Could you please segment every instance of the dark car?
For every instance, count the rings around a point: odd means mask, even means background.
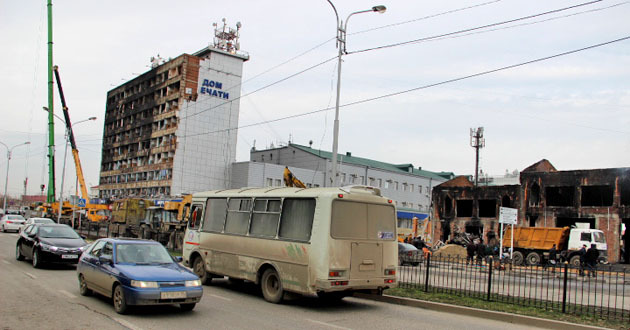
[[[33,267],[37,268],[41,267],[44,263],[57,263],[76,264],[87,244],[84,239],[75,232],[71,227],[61,224],[32,224],[24,228],[21,232],[16,245],[16,260],[23,260],[29,257],[32,261]]]
[[[114,238],[104,238],[94,242],[80,258],[77,268],[77,273],[79,281],[80,294],[85,296],[90,295],[93,291],[113,299],[114,308],[117,313],[124,314],[130,305],[148,305],[179,304],[181,309],[187,311],[192,310],[202,297],[203,291],[199,277],[189,270],[178,263],[159,242],[149,240]]]
[[[419,250],[414,246],[410,244],[398,242],[398,247],[399,265],[401,266],[407,264],[411,264],[412,266],[416,266],[420,263],[422,254],[420,250]]]

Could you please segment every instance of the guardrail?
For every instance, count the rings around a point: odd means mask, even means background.
[[[466,258],[446,256],[432,257],[430,255],[425,258],[421,256],[414,260],[406,260],[409,264],[418,266],[399,266],[399,287],[420,289],[426,292],[445,293],[507,303],[537,307],[564,313],[580,315],[588,314],[607,319],[630,321],[630,273],[626,270],[620,270],[612,265],[600,265],[591,270],[571,266],[567,264],[534,266],[514,266],[502,263],[492,258],[467,263]]]

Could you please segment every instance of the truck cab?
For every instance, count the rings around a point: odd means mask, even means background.
[[[583,228],[572,228],[570,231],[567,250],[568,250],[569,254],[568,258],[571,264],[575,264],[579,265],[579,257],[577,254],[578,250],[585,244],[588,250],[592,244],[595,244],[600,253],[600,262],[607,262],[607,245],[605,236],[602,230]]]

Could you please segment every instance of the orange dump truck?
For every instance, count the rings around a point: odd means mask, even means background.
[[[514,236],[513,261],[515,265],[520,265],[524,262],[530,265],[536,265],[541,263],[544,254],[555,244],[559,256],[574,265],[579,266],[580,262],[578,252],[581,246],[586,245],[589,249],[591,244],[595,244],[600,253],[603,262],[607,255],[607,245],[605,239],[604,233],[600,230],[584,228],[554,227],[516,227],[514,230]],[[509,226],[503,236],[503,246],[508,248],[511,247],[511,229]]]

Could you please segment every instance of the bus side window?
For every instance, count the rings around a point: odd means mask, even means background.
[[[191,215],[189,223],[189,228],[192,229],[199,229],[202,216],[203,207],[199,204],[196,204],[192,206],[191,211]]]

